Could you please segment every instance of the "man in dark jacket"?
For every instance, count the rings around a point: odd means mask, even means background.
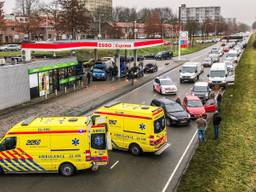
[[[222,119],[219,113],[220,112],[216,112],[213,117],[214,132],[214,138],[216,141],[219,137],[219,130]]]

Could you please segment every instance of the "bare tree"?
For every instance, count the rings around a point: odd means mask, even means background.
[[[189,37],[191,44],[192,47],[194,44],[194,38],[195,34],[199,31],[199,24],[196,20],[192,20],[188,19],[187,24],[186,22],[185,28],[188,32],[189,33]]]
[[[161,27],[162,29],[161,24],[160,15],[159,11],[154,10],[154,12],[153,10],[147,18],[146,17],[145,24],[145,33],[150,37],[156,37],[154,36],[161,33]]]
[[[82,3],[81,4],[79,0],[58,0],[58,5],[59,3],[60,10],[58,13],[58,18],[59,22],[57,24],[57,29],[72,36],[72,39],[76,39],[78,34],[81,33],[87,33],[90,29],[91,24],[92,22],[92,18],[89,13],[89,12]]]
[[[34,10],[38,10],[37,9],[39,2],[39,0],[16,0],[16,12],[17,12],[23,16],[29,16],[34,13]]]

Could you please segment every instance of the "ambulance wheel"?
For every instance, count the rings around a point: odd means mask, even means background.
[[[137,144],[131,144],[129,148],[130,153],[135,156],[139,156],[142,152],[142,151],[139,145]]]
[[[168,118],[166,118],[166,123],[167,127],[171,127],[171,123],[172,124],[170,119]]]
[[[59,169],[59,173],[63,176],[67,176],[66,177],[74,175],[74,174],[76,170],[74,166],[70,163],[65,163],[61,165]]]
[[[0,165],[0,175],[4,175],[5,172],[4,171],[2,167]]]

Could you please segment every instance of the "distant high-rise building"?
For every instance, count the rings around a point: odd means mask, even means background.
[[[227,23],[236,23],[236,18],[224,18],[224,21]]]
[[[192,20],[200,22],[204,22],[204,21],[209,19],[215,21],[219,21],[219,20],[221,17],[221,7],[217,6],[201,7],[186,7],[186,4],[182,4],[179,8],[180,19],[182,23],[186,23],[188,20]]]
[[[112,0],[81,0],[81,1],[93,16],[97,18],[100,14],[102,18],[106,17],[105,18],[111,17],[112,13]]]

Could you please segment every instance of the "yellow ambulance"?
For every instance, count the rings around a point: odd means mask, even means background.
[[[107,143],[111,136],[107,137],[106,123],[104,124],[102,120],[97,121],[100,117],[95,116],[93,117],[59,117],[37,118],[30,118],[19,123],[9,130],[0,142],[0,173],[33,173],[58,172],[64,176],[71,176],[77,171],[91,168],[91,169],[96,170],[101,165],[108,165],[108,154]]]
[[[162,108],[150,106],[141,105],[124,103],[115,103],[111,105],[104,106],[96,110],[94,113],[106,118],[108,126],[108,129],[111,135],[112,147],[117,149],[129,151],[134,155],[139,155],[143,152],[153,152],[158,155],[168,148],[170,145],[167,141],[167,132],[164,112]]]

